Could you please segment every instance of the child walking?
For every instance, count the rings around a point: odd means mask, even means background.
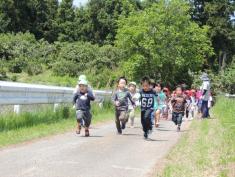
[[[163,109],[166,105],[166,95],[163,93],[162,88],[162,84],[158,83],[156,83],[155,88],[154,88],[157,94],[157,96],[155,96],[154,106],[155,114],[155,127],[159,127],[159,125],[161,113],[163,113]]]
[[[127,79],[124,77],[120,77],[117,82],[117,89],[114,94],[112,98],[112,101],[115,106],[115,121],[118,134],[122,134],[122,130],[124,130],[126,126],[126,124],[128,120],[128,101],[130,101],[133,107],[135,106],[135,102],[133,101],[130,93],[126,87],[127,83]]]
[[[79,134],[81,133],[82,124],[84,121],[85,131],[85,136],[90,136],[89,131],[89,127],[91,123],[92,115],[90,112],[91,107],[90,102],[95,100],[95,98],[92,91],[90,90],[88,90],[88,83],[87,81],[83,79],[84,80],[80,80],[78,84],[78,91],[74,94],[73,101],[74,105],[75,103],[76,110],[77,128],[76,133]]]
[[[140,92],[141,111],[141,123],[143,128],[144,134],[144,138],[147,139],[148,137],[149,131],[153,130],[152,129],[151,116],[153,111],[154,103],[154,97],[156,96],[156,92],[151,88],[151,83],[149,78],[148,77],[144,77],[141,82],[142,86],[142,90]]]
[[[183,91],[181,86],[178,86],[176,89],[176,96],[172,98],[171,102],[172,104],[173,111],[172,116],[172,120],[175,124],[176,126],[177,124],[177,131],[180,131],[181,126],[182,122],[182,121],[186,107],[186,103],[187,103],[185,98],[183,94]]]
[[[130,82],[128,85],[128,89],[131,95],[132,99],[135,103],[136,106],[140,105],[139,104],[139,99],[140,95],[136,90],[137,84],[134,82]],[[130,121],[131,127],[132,128],[134,128],[135,111],[135,107],[132,104],[130,100],[128,103],[129,104],[128,109],[129,116],[131,123]]]

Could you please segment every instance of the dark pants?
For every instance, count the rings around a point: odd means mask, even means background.
[[[202,114],[202,118],[208,118],[209,116],[209,110],[208,105],[208,101],[202,100],[202,105],[201,110]]]
[[[189,111],[190,110],[186,109],[186,118],[190,117],[189,116]]]
[[[152,110],[148,109],[150,110],[142,110],[141,113],[141,122],[143,129],[143,130],[146,134],[149,130],[152,130],[152,126],[151,119]]]
[[[115,119],[116,127],[119,132],[121,131],[121,124],[125,124],[128,120],[128,115],[127,111],[120,110],[116,110],[115,115],[116,118]]]
[[[92,116],[89,110],[86,111],[78,110],[76,112],[76,118],[78,122],[82,123],[82,121],[84,121],[85,127],[89,127],[91,123]]]
[[[181,126],[182,122],[182,117],[183,119],[184,113],[182,112],[177,113],[179,112],[173,112],[172,116],[172,120],[175,124],[176,125]]]

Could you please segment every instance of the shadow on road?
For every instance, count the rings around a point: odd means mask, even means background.
[[[141,136],[143,135],[131,133],[124,133],[121,135],[128,136]]]
[[[169,140],[160,140],[149,138],[148,137],[147,141],[151,141],[160,142],[164,142]]]

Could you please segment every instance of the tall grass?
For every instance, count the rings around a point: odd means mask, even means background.
[[[190,129],[187,133],[183,135],[178,144],[171,150],[169,154],[166,158],[166,162],[165,167],[162,171],[156,172],[155,176],[172,177],[191,177],[198,176],[203,177],[212,176],[231,177],[235,176],[235,137],[235,116],[234,118],[235,110],[235,100],[230,99],[222,97],[219,97],[215,105],[212,110],[212,119],[198,120],[194,120],[191,125]]]
[[[75,120],[75,110],[71,108],[67,105],[62,105],[57,108],[55,113],[53,109],[49,108],[44,109],[40,111],[32,112],[24,112],[19,114],[11,113],[3,115],[0,116],[0,132],[12,130],[21,128],[30,127],[40,124],[49,124],[56,123],[62,120],[74,118]],[[112,111],[111,104],[108,102],[104,102],[103,106],[104,107],[100,108],[97,103],[92,104],[92,107],[91,111],[94,118],[98,116],[99,114],[104,116],[107,113]]]
[[[0,148],[7,145],[19,143],[37,138],[43,137],[72,130],[76,125],[75,114],[75,110],[71,108],[66,105],[61,105],[54,113],[52,109],[43,109],[39,112],[40,111],[32,112],[28,112],[22,113],[18,115],[14,114],[2,115],[0,117]],[[92,120],[92,124],[109,120],[113,119],[113,110],[112,106],[109,101],[105,101],[102,108],[99,107],[97,103],[93,103],[91,111],[93,116]]]
[[[24,112],[19,114],[11,113],[3,115],[0,116],[0,132],[5,131],[14,130],[12,129],[17,129],[25,127],[31,127],[40,124],[45,123],[47,124],[57,122],[61,120],[71,118],[72,114],[72,110],[68,108],[70,107],[64,106],[60,106],[55,112],[51,109],[45,109],[40,111],[34,112]]]

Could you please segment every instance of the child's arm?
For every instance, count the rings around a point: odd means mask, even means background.
[[[76,92],[73,97],[73,104],[75,104],[78,97],[78,94]]]
[[[176,101],[175,97],[172,97],[171,99],[171,103],[175,103]]]
[[[87,93],[88,100],[89,99],[92,101],[96,100],[95,99],[95,97],[92,91],[90,89]]]
[[[116,106],[118,106],[119,102],[118,101],[117,93],[115,92],[112,97],[111,99],[112,103]]]
[[[127,96],[129,100],[130,100],[132,105],[135,106],[135,102],[134,102],[130,93],[128,91]]]

